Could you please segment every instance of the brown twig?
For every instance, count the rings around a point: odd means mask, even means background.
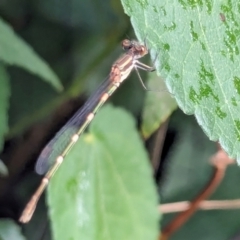
[[[198,208],[202,201],[210,196],[221,182],[224,176],[226,168],[228,165],[233,163],[234,161],[228,157],[226,153],[221,149],[219,149],[219,150],[211,159],[211,163],[212,163],[214,167],[214,171],[211,179],[204,189],[203,190],[191,203],[188,209],[185,211],[176,216],[176,218],[168,225],[163,229],[162,233],[159,237],[159,240],[167,240],[171,234],[172,234],[185,223]]]

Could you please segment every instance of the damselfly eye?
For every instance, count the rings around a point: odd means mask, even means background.
[[[146,55],[148,52],[147,48],[145,46],[141,45],[139,50],[138,50],[141,55]]]
[[[148,51],[147,48],[144,46],[143,47],[142,45],[141,50],[145,55]]]
[[[122,41],[122,46],[123,50],[127,50],[131,48],[132,46],[132,42],[130,40],[126,39]]]
[[[135,48],[140,55],[141,53],[141,55],[145,53],[146,49],[144,46],[140,45],[138,46],[135,47]]]

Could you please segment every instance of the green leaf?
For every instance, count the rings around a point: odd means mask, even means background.
[[[1,150],[3,145],[4,139],[4,137],[8,130],[8,112],[9,104],[10,92],[9,77],[6,71],[4,66],[0,62],[0,148]]]
[[[162,79],[151,73],[149,77],[148,88],[150,91],[147,92],[144,104],[143,115],[143,121],[142,125],[141,130],[143,134],[144,138],[148,138],[154,131],[156,131],[161,124],[164,123],[174,110],[176,109],[177,105],[174,99],[169,93],[166,89],[165,85]],[[157,92],[152,92],[155,91]]]
[[[7,167],[1,159],[0,160],[0,176],[3,177],[8,176],[9,173]]]
[[[14,221],[5,219],[7,220],[1,220],[0,223],[0,239],[3,240],[25,240],[25,239],[22,235],[20,227],[14,223]]]
[[[156,240],[158,233],[158,225],[159,215],[157,211],[157,196],[152,175],[151,167],[139,135],[137,134],[133,120],[126,112],[120,109],[115,109],[110,106],[106,106],[99,113],[91,125],[88,134],[84,134],[79,140],[68,155],[64,162],[51,181],[48,193],[49,206],[53,232],[55,239],[78,239],[93,240],[122,239],[126,240],[139,239],[151,239]]]
[[[166,1],[150,0],[138,1],[122,0],[125,11],[131,18],[132,24],[139,39],[143,39],[147,37],[147,42],[151,47],[152,53],[160,52],[158,61],[156,65],[159,74],[164,78],[169,90],[176,99],[177,103],[184,112],[188,114],[195,114],[199,124],[204,130],[210,139],[215,141],[219,140],[222,146],[231,157],[237,158],[240,163],[240,113],[239,109],[240,91],[240,79],[239,56],[240,42],[238,41],[240,34],[239,2],[232,0],[210,1]]]
[[[58,78],[55,74],[50,68],[45,61],[40,58],[33,50],[30,46],[18,37],[15,34],[11,28],[0,18],[0,33],[1,31],[0,40],[0,59],[4,62],[10,65],[15,65],[19,67],[24,68],[25,70],[37,75],[47,82],[52,84],[57,90],[62,90],[62,86]]]

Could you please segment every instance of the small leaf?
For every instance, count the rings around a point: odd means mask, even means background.
[[[8,170],[6,166],[0,158],[0,176],[4,177],[8,175]]]
[[[122,110],[107,106],[101,110],[91,125],[88,134],[84,134],[75,145],[52,180],[49,189],[49,199],[50,212],[55,239],[74,239],[95,240],[143,239],[156,240],[158,233],[158,225],[157,196],[153,181],[151,168],[144,147],[136,130],[132,118]]]
[[[3,240],[25,240],[25,236],[24,238],[23,235],[22,235],[20,227],[17,225],[11,220],[3,220],[3,218],[0,222],[0,239]]]
[[[61,84],[58,78],[55,74],[49,67],[33,50],[30,46],[18,37],[15,34],[11,28],[0,18],[0,59],[4,62],[10,65],[15,65],[19,67],[24,68],[25,70],[37,75],[47,82],[52,84],[57,90],[62,90]]]
[[[144,138],[148,138],[152,133],[158,129],[160,125],[166,121],[166,120],[176,108],[178,106],[177,105],[174,99],[169,93],[166,89],[165,85],[162,79],[151,73],[150,77],[149,75],[148,89],[151,90],[147,92],[143,111],[143,121],[141,129],[143,134]]]

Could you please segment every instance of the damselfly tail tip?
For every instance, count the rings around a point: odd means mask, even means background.
[[[36,201],[35,201],[32,199],[27,205],[23,211],[19,219],[19,222],[24,223],[28,223],[31,219],[36,207]]]

